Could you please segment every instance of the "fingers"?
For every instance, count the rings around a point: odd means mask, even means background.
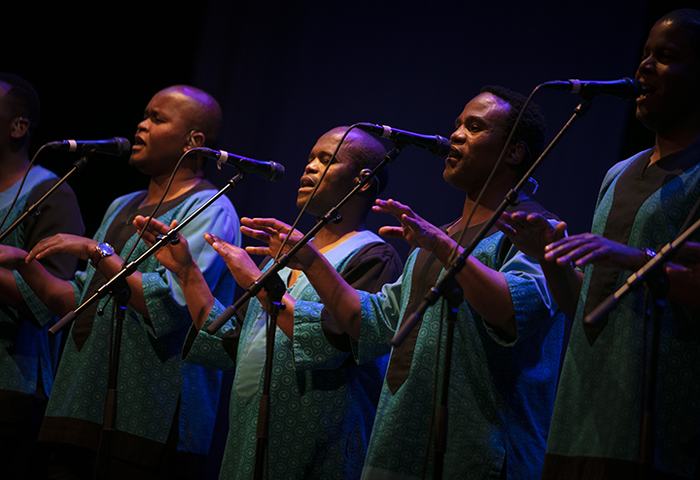
[[[549,261],[557,260],[557,263],[563,264],[559,260],[560,258],[565,256],[570,252],[584,244],[591,243],[594,237],[589,234],[580,234],[582,235],[577,235],[566,237],[545,246],[545,259]]]
[[[274,218],[254,218],[243,217],[241,220],[241,224],[252,229],[263,230],[267,228],[286,233],[290,231],[291,227],[285,223],[281,221]]]
[[[402,215],[414,216],[415,215],[411,208],[404,204],[392,199],[385,200],[379,199],[375,199],[375,204],[372,208],[372,211],[376,213],[384,213],[389,214],[399,219],[400,219]]]
[[[388,238],[394,238],[401,239],[404,235],[404,231],[402,227],[394,226],[384,226],[379,228],[378,233],[382,236]]]
[[[244,235],[262,242],[269,244],[271,235],[266,232],[261,230],[255,229],[245,226],[241,226],[240,229],[241,233]]]
[[[245,251],[250,255],[271,256],[272,256],[272,253],[270,247],[262,246],[247,246],[249,247],[245,247]]]
[[[52,254],[56,249],[57,239],[57,235],[53,235],[53,236],[45,238],[38,242],[30,251],[25,259],[25,263],[29,263],[33,260],[37,259],[41,259]]]

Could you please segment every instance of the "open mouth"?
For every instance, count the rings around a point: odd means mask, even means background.
[[[314,180],[310,177],[308,176],[302,176],[300,180],[300,189],[303,188],[313,188],[316,184]]]
[[[641,102],[645,100],[650,96],[653,95],[656,89],[654,87],[644,83],[640,83],[640,94],[636,97],[637,102]]]

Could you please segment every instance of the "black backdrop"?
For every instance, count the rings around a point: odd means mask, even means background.
[[[659,15],[678,5],[662,1],[512,2],[365,2],[238,2],[211,0],[197,4],[163,4],[129,1],[95,4],[88,8],[68,5],[8,7],[0,34],[4,51],[2,70],[20,73],[36,86],[42,99],[42,122],[35,143],[67,138],[132,137],[147,101],[160,87],[187,82],[211,91],[223,105],[225,120],[219,147],[237,153],[284,163],[288,173],[282,181],[272,185],[251,176],[230,195],[241,216],[274,216],[290,222],[295,212],[293,198],[307,154],[317,137],[333,126],[368,120],[418,132],[447,134],[465,102],[485,84],[501,84],[526,93],[541,81],[570,78],[609,79],[633,75],[648,28]],[[606,170],[615,162],[651,143],[652,137],[634,121],[632,102],[601,96],[555,150],[537,175],[542,203],[570,222],[570,231],[579,232],[588,229],[598,186]],[[407,149],[390,169],[390,184],[385,195],[405,201],[434,223],[445,223],[459,214],[464,195],[444,185],[441,177],[442,161],[418,150]],[[147,180],[130,168],[125,160],[95,159],[72,184],[80,200],[89,233],[93,233],[111,199],[145,185]],[[571,112],[578,99],[563,93],[545,92],[538,97],[547,117],[550,138]],[[60,174],[70,167],[68,156],[40,160]],[[374,229],[386,219],[372,215],[370,226]],[[220,184],[224,179],[212,168],[209,175]]]

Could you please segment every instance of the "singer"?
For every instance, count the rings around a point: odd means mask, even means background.
[[[643,369],[650,351],[651,326],[645,324],[645,289],[635,290],[625,297],[600,325],[587,328],[581,319],[621,285],[628,275],[642,266],[656,249],[676,237],[690,218],[691,211],[700,194],[700,10],[676,10],[659,19],[650,31],[636,75],[644,91],[636,100],[636,117],[656,135],[655,146],[614,165],[608,172],[601,187],[591,233],[561,238],[532,216],[528,222],[523,214],[510,234],[517,245],[519,235],[542,233],[537,256],[544,256],[545,273],[557,301],[575,319],[563,368],[551,428],[543,479],[697,478],[700,452],[700,376],[700,315],[671,300],[660,320],[658,368],[645,374],[654,376],[656,383],[651,440],[651,465],[640,468]],[[584,269],[581,274],[571,269],[571,262]]]
[[[449,418],[444,478],[477,479],[489,478],[537,478],[540,474],[559,364],[564,324],[546,289],[543,275],[537,263],[512,247],[505,236],[496,230],[480,243],[457,278],[464,297],[457,319],[449,399]],[[523,96],[502,87],[487,87],[464,106],[450,138],[451,152],[445,161],[443,176],[447,183],[466,192],[463,216],[442,230],[432,225],[407,206],[393,200],[376,200],[374,211],[393,215],[402,226],[381,228],[379,233],[400,237],[416,247],[410,256],[401,279],[375,294],[355,290],[331,269],[313,246],[301,249],[296,258],[325,305],[324,315],[329,325],[353,337],[355,359],[360,365],[390,351],[389,342],[402,320],[412,313],[443,270],[477,196],[524,101]],[[402,345],[392,350],[363,473],[363,479],[412,479],[432,477],[433,462],[431,420],[434,409],[433,392],[438,378],[434,367],[437,344],[444,354],[444,328],[439,327],[446,314],[442,300],[433,305]],[[504,160],[462,242],[468,242],[544,146],[544,121],[536,106],[529,107]],[[526,195],[522,195],[520,207],[551,216]],[[278,225],[278,233],[287,234],[289,229]]]
[[[318,295],[303,273],[286,267],[279,274],[288,286],[284,299],[285,307],[278,320],[271,392],[271,423],[268,454],[268,477],[296,480],[319,479],[357,479],[360,475],[373,421],[385,364],[381,359],[359,366],[352,360],[350,339],[339,332],[325,331]],[[216,337],[199,330],[186,359],[227,368],[236,368],[230,403],[230,426],[220,478],[235,480],[252,478],[255,458],[255,439],[265,351],[264,330],[267,302],[264,289],[259,297],[249,302],[241,332],[227,332],[223,327]],[[340,222],[327,224],[314,238],[313,243],[341,276],[355,287],[375,291],[382,285],[397,278],[401,270],[401,263],[394,249],[363,226],[373,201],[386,183],[386,173],[345,205]],[[365,132],[352,130],[306,211],[319,217],[337,203],[351,188],[363,169],[376,166],[386,153],[382,144]],[[212,299],[191,261],[175,260],[189,257],[182,245],[168,247],[157,254],[163,265],[177,272],[184,289],[196,326],[207,325],[223,311],[224,306]],[[321,136],[312,149],[300,181],[297,202],[299,209],[304,205],[347,127],[337,127]],[[247,287],[262,274],[246,252],[212,235],[206,237],[226,262],[238,284]],[[265,242],[271,229],[263,225],[268,219],[244,219],[242,233]],[[266,247],[247,247],[248,253],[268,255],[277,253]],[[167,225],[156,223],[157,233],[167,232]],[[232,337],[238,334],[241,340],[232,347]],[[137,225],[142,225],[145,219],[137,218]]]
[[[48,397],[51,391],[58,359],[57,355],[60,338],[50,338],[47,330],[54,318],[11,265],[0,259],[0,368],[0,462],[4,478],[15,479],[42,476],[40,471],[45,459],[37,457],[34,445]],[[28,156],[30,140],[39,119],[40,104],[38,95],[31,84],[15,75],[0,74],[0,149],[0,219],[5,218],[30,162]],[[39,214],[28,217],[4,241],[5,245],[27,250],[33,248],[42,238],[61,232],[83,235],[84,227],[76,198],[71,188],[64,184],[42,204]],[[30,205],[34,203],[59,180],[51,171],[35,165],[28,175],[20,195],[0,231],[6,229]],[[57,255],[42,260],[42,265],[55,276],[65,279],[72,278],[77,262],[73,256]]]
[[[118,377],[116,428],[108,455],[110,478],[201,478],[204,455],[208,453],[215,417],[221,378],[220,372],[182,362],[181,351],[190,322],[183,295],[170,273],[161,268],[155,258],[149,258],[127,281],[131,294],[123,330]],[[126,253],[133,247],[137,236],[131,222],[136,215],[150,213],[163,192],[177,159],[190,148],[202,146],[215,139],[221,122],[221,110],[215,99],[199,89],[181,85],[167,88],[155,94],[146,107],[144,119],[138,124],[130,163],[151,178],[148,189],[117,198],[108,209],[94,239],[62,234],[42,240],[26,255],[26,263],[17,268],[24,278],[53,311],[64,315],[120,270]],[[69,333],[40,435],[41,440],[57,445],[51,471],[56,475],[68,474],[80,478],[93,478],[95,453],[101,440],[108,367],[109,335],[113,307],[109,296],[76,319]],[[229,241],[238,242],[238,218],[228,199],[221,197],[185,230],[198,266],[217,297],[227,302],[233,297],[233,283],[224,275],[226,265],[205,243],[202,232],[214,232]],[[216,188],[203,178],[201,159],[188,158],[178,173],[159,213],[159,219],[165,223],[184,218],[216,192]],[[60,253],[90,261],[86,271],[78,273],[72,282],[63,281],[47,273],[37,261]],[[135,250],[133,257],[146,251],[142,242]],[[103,314],[97,313],[98,307],[105,309]]]

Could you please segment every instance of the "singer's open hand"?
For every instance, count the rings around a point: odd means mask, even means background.
[[[449,255],[456,244],[445,232],[418,215],[408,206],[392,199],[386,200],[376,199],[372,211],[378,213],[385,213],[393,216],[400,222],[402,226],[384,226],[379,229],[379,234],[389,238],[401,238],[414,247],[419,247],[434,253],[443,263],[447,263]]]
[[[43,239],[36,244],[31,250],[25,259],[27,263],[35,259],[39,260],[52,255],[64,253],[78,258],[82,260],[88,260],[94,252],[98,242],[92,239],[72,234],[60,233]]]
[[[178,233],[177,243],[167,243],[162,247],[156,251],[154,255],[161,264],[179,278],[185,278],[189,269],[195,267],[196,265],[192,258],[187,241],[184,236]],[[177,220],[173,220],[169,226],[158,220],[153,218],[149,224],[143,235],[143,240],[150,246],[157,242],[159,235],[165,235],[173,228],[177,225]],[[145,228],[149,218],[139,215],[133,219],[133,224],[139,232]]]
[[[204,238],[223,259],[234,278],[237,284],[246,289],[262,274],[260,270],[244,249],[229,243],[210,233],[206,233]]]
[[[591,264],[596,264],[628,270],[636,270],[644,264],[646,256],[641,250],[613,241],[601,236],[588,233],[583,233],[566,237],[549,244],[545,248],[545,261],[556,261],[560,266],[572,262],[579,267]]]
[[[17,269],[25,260],[27,256],[27,252],[24,250],[19,248],[6,245],[0,245],[0,267],[12,270]]]
[[[519,211],[512,212],[504,212],[497,222],[498,228],[510,239],[517,249],[541,262],[545,256],[545,246],[563,238],[565,234],[567,226],[565,222],[560,222],[554,227],[543,215],[536,213],[530,213]]]
[[[246,251],[252,255],[262,255],[275,257],[286,238],[289,237],[282,253],[285,254],[302,239],[303,234],[297,230],[291,231],[291,227],[285,223],[273,218],[252,218],[243,217],[241,220],[241,232],[245,235],[266,244],[265,246],[252,246],[246,247]],[[301,270],[306,270],[321,255],[312,244],[307,244],[297,252],[287,265],[291,268]]]

